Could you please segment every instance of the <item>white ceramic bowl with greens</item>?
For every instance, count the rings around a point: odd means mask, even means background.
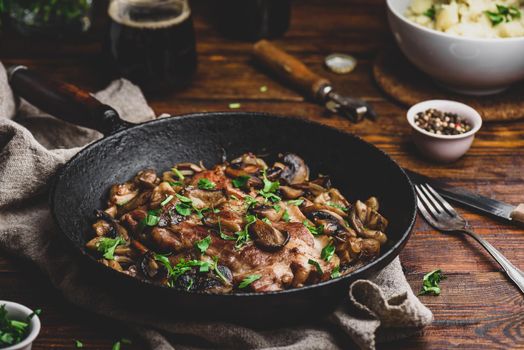
[[[28,323],[28,325],[25,337],[18,343],[4,347],[0,347],[0,349],[5,350],[31,350],[32,344],[39,334],[41,327],[40,319],[37,315],[33,315],[29,321],[28,318],[34,312],[25,306],[14,302],[0,300],[0,306],[5,305],[5,310],[7,311],[7,315],[10,320],[19,321]]]
[[[405,14],[411,0],[387,0],[387,7],[389,23],[397,44],[408,60],[439,83],[447,88],[460,93],[472,95],[486,95],[500,92],[511,85],[524,79],[524,37],[502,38],[473,38],[449,34],[428,28],[413,22],[407,18]]]

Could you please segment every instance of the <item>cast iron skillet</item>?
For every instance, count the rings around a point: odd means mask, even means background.
[[[415,196],[410,181],[402,169],[386,154],[355,136],[326,126],[302,120],[259,113],[236,112],[202,113],[171,117],[134,125],[120,119],[115,111],[74,86],[49,82],[26,68],[11,69],[10,82],[15,92],[35,105],[61,119],[101,131],[105,137],[82,150],[59,171],[50,194],[52,212],[59,228],[78,252],[84,256],[89,267],[86,274],[103,278],[109,288],[121,290],[121,296],[130,296],[139,305],[149,300],[157,311],[170,311],[173,316],[226,320],[271,322],[293,319],[310,319],[316,314],[328,312],[341,303],[347,295],[350,282],[383,268],[397,256],[409,238],[416,214]],[[261,294],[253,293],[217,295],[180,291],[147,283],[117,272],[100,264],[88,255],[85,246],[94,218],[94,210],[103,207],[111,184],[126,181],[141,169],[152,167],[161,172],[179,162],[197,162],[201,160],[208,166],[221,162],[224,152],[230,160],[247,151],[274,156],[280,152],[293,152],[304,158],[314,175],[321,173],[330,175],[334,184],[352,201],[375,195],[379,200],[382,213],[390,222],[387,232],[389,241],[378,259],[354,272],[340,278],[301,288]]]

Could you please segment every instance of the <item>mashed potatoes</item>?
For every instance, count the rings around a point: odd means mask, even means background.
[[[406,17],[414,22],[423,26],[443,32],[451,34],[469,37],[488,38],[498,38],[517,37],[524,36],[524,0],[430,0],[412,0],[406,12]]]

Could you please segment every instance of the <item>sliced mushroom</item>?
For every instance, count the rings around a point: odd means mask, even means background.
[[[304,193],[303,189],[294,188],[287,186],[282,185],[282,186],[278,187],[284,199],[296,199],[303,195]]]
[[[249,174],[254,174],[262,170],[267,168],[267,164],[261,159],[257,157],[251,153],[246,153],[240,157],[233,160],[230,165],[231,168],[241,169]]]
[[[159,180],[155,171],[151,169],[148,169],[141,171],[135,176],[134,180],[140,187],[150,189],[154,188],[159,182],[161,180]]]
[[[174,287],[188,291],[199,291],[216,294],[223,294],[228,293],[232,290],[233,284],[233,275],[229,268],[223,265],[218,265],[217,269],[225,280],[218,276],[215,270],[204,273],[200,272],[198,268],[193,268],[176,279],[174,283]]]
[[[137,264],[139,268],[141,273],[147,278],[151,279],[158,275],[159,273],[160,267],[158,263],[154,258],[154,255],[150,251],[140,256]]]
[[[365,202],[366,206],[371,209],[377,211],[379,210],[379,203],[376,197],[369,197]]]
[[[275,222],[279,221],[284,213],[284,211],[281,206],[278,211],[275,208],[275,206],[265,205],[266,204],[262,204],[256,206],[250,210],[253,213],[259,217],[264,217],[268,219],[273,222]]]
[[[133,182],[127,182],[123,184],[117,184],[112,186],[110,191],[109,200],[110,205],[115,205],[121,206],[131,201],[134,197],[138,195],[139,191]]]
[[[286,167],[282,171],[280,177],[290,184],[295,184],[302,183],[309,180],[309,169],[304,160],[295,154],[289,153],[283,157],[282,161]]]
[[[158,186],[154,188],[150,196],[150,207],[153,208],[159,208],[161,203],[168,197],[171,196],[175,196],[176,193],[172,186],[167,182],[161,182]]]
[[[92,226],[95,232],[96,236],[104,236],[108,234],[113,228],[113,227],[108,221],[104,220],[97,220]]]
[[[268,251],[274,251],[278,250],[282,248],[289,242],[290,236],[287,231],[280,231],[275,228],[269,224],[262,221],[262,220],[257,219],[254,223],[249,226],[249,232],[255,243],[260,249]]]
[[[322,175],[318,175],[320,176],[316,179],[310,182],[318,185],[324,188],[329,189],[331,188],[331,180],[329,176]]]
[[[329,211],[326,207],[319,205],[313,205],[307,206],[301,209],[308,219],[312,221],[317,225],[322,225],[324,234],[333,235],[344,233],[349,231],[345,224],[344,220],[341,216],[334,212],[329,207]]]
[[[349,221],[352,226],[357,232],[359,236],[366,238],[370,238],[378,240],[382,245],[387,241],[387,237],[384,233],[380,231],[367,228],[364,223],[366,222],[367,214],[367,208],[361,201],[357,201],[354,206],[351,210],[349,217]],[[360,219],[363,218],[364,220]]]
[[[317,196],[327,191],[327,189],[317,184],[310,182],[305,182],[303,183],[298,183],[293,185],[292,187],[295,188],[303,190],[306,194],[308,193],[314,195],[312,196]]]
[[[193,163],[186,162],[184,163],[180,163],[175,166],[183,175],[192,175],[196,173],[203,172],[204,168],[200,166]]]

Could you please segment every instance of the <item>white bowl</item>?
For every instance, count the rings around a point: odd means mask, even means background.
[[[407,119],[413,130],[413,139],[415,144],[421,153],[429,158],[437,161],[446,163],[455,161],[465,154],[469,149],[474,139],[476,133],[482,125],[482,119],[479,113],[474,109],[469,106],[459,102],[446,100],[428,100],[417,104],[411,107],[407,113]],[[472,128],[468,132],[457,135],[439,135],[431,133],[421,128],[416,125],[414,119],[417,113],[425,111],[430,108],[434,108],[440,111],[454,113],[458,115],[471,124]]]
[[[29,323],[29,332],[26,338],[24,338],[20,343],[7,347],[1,349],[3,350],[31,350],[32,344],[37,337],[40,331],[41,327],[40,318],[36,315],[34,315]],[[6,309],[10,318],[16,320],[25,320],[33,311],[25,306],[17,303],[6,301],[0,300],[0,305],[6,305]]]
[[[390,27],[401,50],[408,59],[421,70],[429,75],[442,85],[456,92],[472,95],[485,95],[500,92],[512,84],[524,79],[524,37],[487,39],[466,37],[451,35],[424,27],[413,22],[406,18],[404,13],[412,0],[387,0],[388,15]]]

